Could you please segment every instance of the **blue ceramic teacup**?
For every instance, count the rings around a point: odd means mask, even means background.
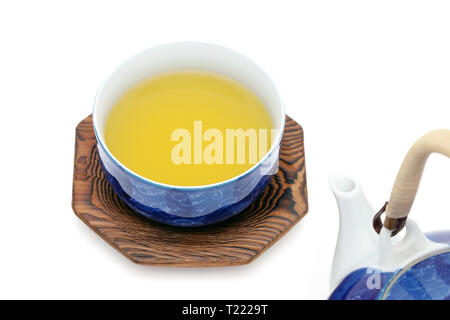
[[[119,197],[130,207],[147,218],[175,226],[199,226],[211,224],[228,218],[240,212],[250,205],[264,190],[273,174],[278,170],[279,149],[284,129],[285,115],[284,107],[276,87],[264,71],[250,60],[236,52],[217,45],[193,42],[181,42],[150,48],[130,58],[121,65],[108,77],[99,90],[94,104],[93,121],[99,155],[104,173]],[[214,184],[199,186],[180,186],[163,184],[140,176],[129,169],[113,156],[105,142],[104,134],[106,121],[110,111],[116,102],[126,91],[137,83],[155,74],[180,69],[200,69],[215,72],[236,80],[254,92],[264,103],[271,117],[277,133],[267,154],[247,171],[231,179]]]

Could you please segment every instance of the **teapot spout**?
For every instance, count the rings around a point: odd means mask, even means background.
[[[372,220],[375,212],[368,201],[360,185],[354,180],[346,176],[336,176],[329,177],[329,183],[337,201],[340,216],[339,231],[335,252],[331,277],[331,285],[333,289],[351,272],[374,264],[378,255],[377,239],[377,235],[372,226]]]

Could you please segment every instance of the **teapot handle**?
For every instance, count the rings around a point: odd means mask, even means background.
[[[387,229],[391,230],[395,229],[398,222],[402,219],[406,219],[410,211],[416,196],[427,160],[430,154],[435,153],[439,153],[450,157],[450,130],[439,130],[428,133],[418,140],[411,148],[406,156],[398,173],[391,195],[390,200],[386,208],[386,217],[384,225]]]

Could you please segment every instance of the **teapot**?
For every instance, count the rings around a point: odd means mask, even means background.
[[[438,130],[429,133],[418,140],[411,148],[405,158],[396,178],[389,202],[377,213],[371,207],[359,183],[347,176],[331,176],[329,182],[338,204],[340,215],[339,232],[332,269],[331,280],[332,293],[329,300],[450,300],[450,231],[439,231],[423,234],[417,223],[407,217],[414,202],[427,160],[430,154],[437,153],[450,157],[450,130]],[[386,217],[382,223],[381,217],[385,212]],[[404,228],[405,232],[399,233]]]

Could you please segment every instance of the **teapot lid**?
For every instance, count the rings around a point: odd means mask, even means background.
[[[404,268],[395,274],[385,289],[380,294],[380,298],[384,300],[450,300],[450,287],[449,283],[450,275],[450,248],[445,251],[431,255],[413,263]]]

